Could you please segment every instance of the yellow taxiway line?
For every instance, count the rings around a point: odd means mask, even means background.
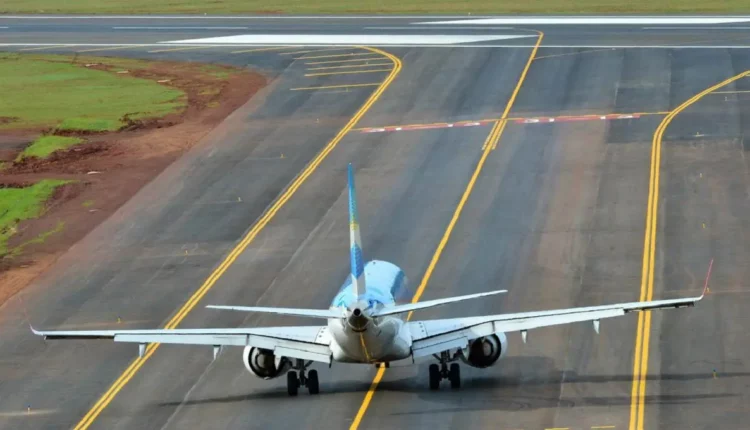
[[[749,75],[750,71],[746,71],[717,84],[695,95],[670,112],[662,121],[653,135],[651,154],[649,188],[643,253],[640,301],[649,301],[653,299],[653,292],[656,246],[661,155],[661,146],[664,132],[675,116],[705,96],[720,88]],[[633,366],[633,376],[631,394],[631,404],[629,430],[644,430],[644,414],[650,338],[651,311],[638,312],[638,318]]]
[[[506,106],[501,119],[495,123],[483,146],[485,149],[460,200],[423,277],[421,282],[414,295],[412,303],[419,301],[427,285],[466,203],[474,187],[480,173],[492,148],[497,144],[505,127],[508,115],[518,94],[543,38],[543,33],[539,32],[537,41],[522,72],[515,88]],[[378,370],[350,427],[350,430],[357,430],[371,402],[375,392],[385,372],[385,367],[381,366]],[[411,319],[412,313],[407,315],[407,320]]]
[[[393,69],[344,127],[337,134],[300,173],[250,230],[197,290],[166,324],[164,329],[173,329],[177,327],[227,270],[294,194],[306,180],[311,175],[362,117],[382,95],[400,72],[402,67],[401,60],[389,53],[376,48],[362,47],[373,52],[388,58],[393,62]],[[88,429],[105,408],[109,405],[116,396],[158,349],[160,344],[156,343],[148,346],[144,355],[134,360],[77,424],[75,430],[81,430]]]

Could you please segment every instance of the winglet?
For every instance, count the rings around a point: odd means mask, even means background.
[[[357,297],[361,297],[365,294],[366,288],[364,273],[364,265],[362,255],[362,246],[359,225],[356,196],[354,177],[352,164],[348,163],[348,192],[349,214],[350,246],[350,258],[352,282],[354,292]]]
[[[30,323],[29,326],[34,335],[42,336],[43,335],[42,332],[35,330],[33,326]]]
[[[709,281],[712,269],[713,261],[715,260],[711,259],[709,265],[706,278],[705,281],[703,290],[699,300],[703,298],[708,290]]]

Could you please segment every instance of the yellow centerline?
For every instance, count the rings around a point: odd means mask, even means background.
[[[653,290],[656,246],[660,173],[661,146],[664,132],[675,116],[682,112],[688,107],[710,93],[737,80],[749,75],[750,71],[746,71],[707,89],[692,97],[670,112],[662,121],[653,135],[651,156],[649,190],[644,241],[640,301],[649,301],[653,299]],[[642,430],[644,425],[645,398],[649,351],[651,315],[650,311],[639,312],[635,344],[633,375],[631,394],[631,404],[629,430]]]
[[[457,222],[489,154],[500,138],[507,122],[507,118],[510,111],[523,83],[544,36],[542,32],[538,32],[539,37],[522,72],[515,88],[506,106],[501,119],[495,123],[483,146],[485,148],[479,161],[447,227],[411,302],[415,303],[419,301],[424,291]],[[385,372],[385,367],[380,366],[351,425],[349,430],[357,430],[371,402],[375,392]],[[412,317],[412,311],[407,316],[407,321]]]
[[[165,329],[175,329],[261,231],[330,153],[379,98],[400,72],[402,65],[400,60],[391,54],[376,48],[363,47],[373,52],[385,56],[393,62],[394,66],[390,73],[349,121],[327,145],[316,156],[293,181],[252,228],[198,289],[166,324]],[[148,346],[144,355],[134,360],[86,414],[75,427],[76,430],[82,430],[87,429],[142,366],[155,352],[161,344],[155,343]]]

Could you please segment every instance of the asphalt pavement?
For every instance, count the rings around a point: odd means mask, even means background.
[[[136,370],[120,377],[137,356],[137,347],[106,342],[45,342],[31,335],[27,323],[44,328],[164,327],[227,258],[231,262],[181,322],[180,327],[310,324],[309,320],[207,310],[206,303],[325,308],[348,273],[345,164],[352,162],[356,169],[365,258],[390,260],[404,268],[413,289],[420,283],[475,172],[479,174],[424,292],[423,300],[507,288],[508,295],[416,313],[415,318],[453,317],[636,301],[641,298],[647,219],[656,223],[652,287],[654,299],[698,295],[710,258],[715,258],[710,293],[696,308],[652,313],[645,332],[636,314],[602,322],[598,336],[589,324],[533,330],[524,345],[518,333],[509,333],[510,355],[490,370],[464,367],[461,391],[427,389],[427,365],[387,369],[357,427],[362,428],[624,429],[743,428],[750,412],[747,315],[750,250],[750,174],[743,126],[750,123],[750,83],[743,77],[701,95],[708,88],[750,69],[749,33],[740,23],[702,24],[706,29],[663,29],[674,24],[446,26],[415,24],[439,18],[272,19],[214,18],[1,18],[0,45],[12,52],[72,53],[209,62],[255,67],[275,80],[65,255],[48,275],[0,308],[0,427],[5,428],[248,428],[351,428],[377,370],[368,366],[334,364],[331,369],[320,367],[321,395],[288,398],[284,380],[261,381],[245,371],[238,349],[227,349],[213,362],[211,348],[162,346]],[[220,43],[179,45],[162,42],[241,35],[408,35],[414,42],[368,48]],[[510,119],[495,148],[482,149],[494,124],[511,102]],[[435,44],[432,35],[529,37]],[[540,30],[544,38],[525,76],[524,72]],[[633,366],[643,359],[649,365],[641,382]],[[662,158],[652,163],[654,147]]]

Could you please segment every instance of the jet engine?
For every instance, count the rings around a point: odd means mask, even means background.
[[[467,364],[473,367],[480,368],[485,368],[494,365],[499,359],[507,354],[507,338],[504,333],[500,333],[478,338],[469,343],[468,347],[462,350],[461,359]]]
[[[272,351],[246,346],[243,352],[243,362],[248,371],[260,378],[267,379],[272,379],[284,375],[291,367],[291,363],[287,358],[275,356]]]

